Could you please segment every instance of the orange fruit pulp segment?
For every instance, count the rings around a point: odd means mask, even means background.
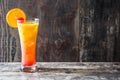
[[[23,20],[26,20],[26,15],[23,10],[22,10],[18,8],[14,8],[9,11],[8,12],[6,16],[6,20],[9,26],[13,28],[17,28],[17,19],[21,17],[25,19]]]

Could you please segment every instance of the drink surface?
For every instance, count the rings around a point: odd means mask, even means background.
[[[21,45],[22,57],[22,65],[25,66],[31,66],[35,64],[36,62],[36,53],[35,55],[36,51],[36,40],[38,29],[38,23],[36,23],[32,21],[28,22],[18,24],[18,28],[19,32]]]

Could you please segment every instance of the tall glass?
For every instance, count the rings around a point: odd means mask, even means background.
[[[38,30],[39,23],[39,19],[37,18],[34,19],[26,20],[27,21],[17,20],[18,29],[20,40],[21,45],[22,59],[21,58],[22,66],[21,64],[22,71],[27,72],[35,72],[36,70],[36,42]]]

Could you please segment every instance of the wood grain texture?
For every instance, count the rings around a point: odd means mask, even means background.
[[[85,61],[120,61],[120,56],[119,51],[120,53],[120,47],[117,47],[120,45],[119,40],[120,42],[119,34],[120,36],[120,26],[119,22],[120,18],[120,1],[118,0],[84,0],[80,0],[79,4],[80,12],[80,44],[79,50],[80,48],[80,60]]]
[[[11,8],[18,7],[24,10],[28,17],[36,17],[40,18],[40,24],[38,33],[37,44],[37,61],[45,62],[44,61],[50,62],[54,61],[54,62],[58,61],[59,62],[66,61],[64,62],[73,61],[77,62],[80,61],[80,62],[87,61],[115,61],[119,62],[120,60],[120,36],[120,24],[119,26],[120,20],[120,1],[118,0],[61,0],[16,0],[18,1],[12,0],[0,0],[0,62],[4,62],[19,61],[21,60],[21,56],[20,43],[19,39],[18,30],[16,29],[9,28],[9,27],[6,23],[5,18],[6,14]]]
[[[37,3],[40,3],[39,8],[41,14],[40,17],[41,21],[41,25],[39,33],[40,37],[39,38],[39,42],[38,40],[39,45],[38,50],[41,55],[40,55],[43,59],[45,61],[77,61],[79,60],[78,47],[78,41],[75,36],[75,31],[77,30],[73,29],[76,27],[79,27],[75,21],[77,13],[78,5],[78,0],[67,0],[63,1],[59,0],[47,0],[43,1],[41,0]],[[77,34],[78,32],[76,33]]]

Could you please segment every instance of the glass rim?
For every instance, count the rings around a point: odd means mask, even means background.
[[[28,20],[39,20],[39,18],[26,18],[26,22]]]
[[[32,21],[38,23],[39,23],[39,18],[27,18],[25,21],[28,22]],[[21,23],[24,22],[24,20],[17,20],[17,23]]]

